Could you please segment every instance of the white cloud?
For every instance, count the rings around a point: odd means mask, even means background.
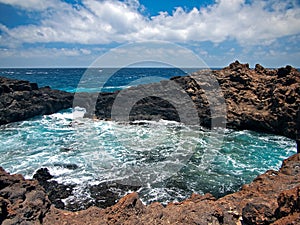
[[[8,4],[17,7],[22,8],[28,10],[36,10],[41,11],[45,10],[49,8],[56,8],[59,6],[65,5],[63,3],[58,0],[0,0],[0,3]]]
[[[71,57],[75,57],[83,55],[91,55],[92,51],[89,49],[83,48],[77,49],[79,48],[52,48],[36,47],[38,48],[33,48],[23,49],[25,48],[20,49],[16,49],[0,48],[0,56],[3,57],[19,57],[30,58],[37,57],[35,58],[45,57],[47,58],[71,56]]]
[[[0,27],[4,34],[1,38],[2,45],[7,45],[11,41],[23,43],[40,43],[57,42],[88,44],[105,44],[109,43],[145,40],[161,40],[181,42],[196,41],[210,41],[214,43],[220,43],[229,39],[236,39],[241,45],[269,44],[281,37],[300,33],[300,7],[293,1],[267,0],[269,1],[255,0],[250,4],[246,4],[244,0],[217,0],[215,4],[199,9],[195,8],[188,12],[179,7],[171,14],[164,12],[150,18],[145,17],[141,13],[142,7],[137,0],[128,0],[124,2],[106,0],[102,1],[88,0],[83,0],[83,6],[72,7],[72,5],[56,1],[36,0],[0,0],[0,2],[29,9],[42,10],[50,7],[54,9],[44,12],[39,25],[31,25],[21,26],[11,29],[1,26]]]

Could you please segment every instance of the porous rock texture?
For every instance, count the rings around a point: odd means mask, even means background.
[[[210,71],[206,70],[199,71],[184,77],[174,77],[169,80],[165,80],[157,83],[141,85],[112,93],[104,93],[99,95],[96,106],[96,112],[90,112],[91,114],[95,113],[96,117],[100,119],[114,119],[122,121],[147,120],[157,120],[161,119],[172,120],[187,123],[191,122],[195,115],[190,113],[195,109],[198,114],[200,125],[210,128],[212,124],[212,118],[216,121],[220,120],[220,126],[224,125],[220,118],[224,117],[228,128],[252,130],[282,135],[296,140],[297,122],[297,113],[300,109],[300,72],[296,69],[290,66],[277,69],[267,69],[258,64],[254,69],[249,68],[249,64],[242,64],[237,61],[222,69]],[[187,104],[187,100],[183,98],[180,92],[186,92],[189,96],[194,108],[191,108],[191,104]],[[81,102],[78,96],[78,104],[83,103],[82,107],[90,108],[84,96]],[[116,98],[121,98],[118,103],[114,102]],[[126,110],[126,105],[133,106]],[[132,101],[133,97],[136,101],[133,105]],[[94,110],[95,106],[93,105],[92,110]]]
[[[240,191],[226,196],[216,200],[211,194],[200,195],[194,194],[188,199],[182,202],[176,203],[170,203],[165,207],[156,202],[146,206],[140,200],[137,193],[133,192],[120,199],[118,203],[105,209],[101,209],[96,207],[91,207],[85,210],[74,212],[67,211],[55,208],[48,199],[43,188],[36,181],[26,180],[20,175],[10,175],[2,169],[0,171],[0,221],[3,224],[45,224],[49,225],[60,224],[76,224],[80,225],[85,224],[150,224],[203,224],[247,225],[258,224],[260,225],[271,224],[281,225],[286,224],[299,224],[300,212],[300,154],[295,154],[284,161],[279,171],[270,170],[263,174],[258,176],[252,183],[244,185]]]
[[[36,116],[55,113],[60,110],[65,109],[72,107],[73,98],[73,94],[66,92],[62,91],[54,90],[49,87],[38,88],[37,84],[26,81],[10,79],[4,77],[0,77],[0,125],[23,120]]]

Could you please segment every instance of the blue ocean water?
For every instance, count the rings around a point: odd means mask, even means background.
[[[154,175],[165,178],[156,182],[146,183],[138,191],[145,204],[155,201],[166,203],[170,201],[179,201],[189,197],[192,192],[203,194],[209,192],[217,196],[236,191],[244,184],[250,182],[259,174],[269,169],[278,169],[284,159],[296,152],[296,145],[294,141],[285,137],[248,131],[237,131],[226,129],[223,142],[217,147],[213,144],[220,140],[209,141],[212,132],[204,129],[194,129],[179,123],[164,120],[138,125],[121,124],[111,121],[96,121],[91,119],[78,117],[74,126],[69,126],[74,121],[72,109],[68,109],[51,115],[42,116],[23,121],[0,126],[0,165],[11,173],[21,173],[30,179],[38,168],[47,167],[58,182],[77,184],[74,195],[64,201],[71,202],[75,199],[82,199],[91,198],[86,188],[89,184],[118,179],[118,175],[126,176],[130,174],[121,172],[134,168],[133,165],[157,166],[161,162],[171,163],[178,169],[170,175],[167,170],[153,170]],[[26,80],[36,82],[41,86],[48,86],[62,90],[75,91],[85,69],[0,69],[0,76]],[[122,71],[103,85],[106,91],[116,90],[127,87],[134,80],[155,75],[166,78],[185,74],[185,72],[175,69],[165,69],[157,68],[149,69],[143,68],[135,69],[129,68]],[[188,152],[189,156],[185,162],[173,160],[172,156],[176,153],[173,149],[178,149],[182,152]],[[69,164],[76,164],[78,169],[65,168]],[[95,69],[95,73],[106,73],[107,71]],[[84,109],[75,109],[78,114]],[[191,151],[191,146],[195,147]]]
[[[19,68],[3,69],[0,68],[0,76],[2,76],[14,79],[27,80],[31,82],[37,83],[39,87],[50,86],[51,88],[70,92],[83,91],[94,91],[92,90],[77,90],[79,83],[90,82],[90,83],[84,85],[90,87],[95,83],[102,86],[101,92],[111,92],[125,88],[132,82],[143,78],[144,83],[157,82],[161,79],[168,79],[174,76],[183,76],[190,72],[196,71],[198,69],[187,69],[183,70],[176,68],[120,68],[122,69],[105,68],[101,69],[97,68],[89,68],[88,70],[85,68],[45,68],[41,69],[35,68],[31,69],[27,68],[23,69]],[[105,83],[101,83],[103,76],[105,79]],[[92,80],[88,80],[92,77],[89,75],[93,73]],[[149,76],[155,76],[154,80]]]

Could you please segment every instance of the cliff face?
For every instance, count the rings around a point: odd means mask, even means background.
[[[61,91],[55,90],[50,89],[49,87],[39,88],[37,84],[26,81],[7,79],[9,78],[0,77],[0,125],[12,122],[24,120],[35,116],[54,113],[60,110],[72,107],[73,94]]]
[[[255,69],[250,69],[248,64],[241,64],[237,61],[220,70],[208,72],[218,81],[220,89],[224,95],[226,112],[215,106],[215,116],[226,116],[227,122],[226,126],[230,128],[239,129],[246,129],[272,133],[286,136],[296,140],[297,120],[297,111],[299,111],[300,99],[300,72],[289,66],[278,69],[266,69],[259,65],[256,65]],[[157,93],[157,97],[151,96],[142,98],[134,104],[130,112],[129,120],[154,120],[163,119],[174,120],[183,122],[175,108],[187,108],[184,101],[180,102],[176,102],[176,107],[165,99],[159,97],[171,95],[176,92],[172,89],[175,86],[167,82],[175,82],[189,95],[200,118],[200,124],[206,127],[211,127],[211,117],[210,104],[207,98],[208,91],[214,94],[221,94],[219,93],[214,93],[215,85],[213,82],[208,82],[206,78],[207,71],[199,71],[190,76],[182,77],[175,77],[168,81],[161,81],[160,83],[148,84],[130,88],[123,91],[124,95],[128,96],[128,105],[130,105],[130,99],[142,94],[147,95],[147,93]],[[108,94],[100,94],[96,106],[96,116],[101,119],[110,119],[112,107],[119,92]],[[122,105],[127,105],[123,101]],[[219,96],[215,96],[217,100]]]
[[[256,65],[255,69],[249,69],[248,65],[236,62],[220,71],[216,71],[215,74],[223,91],[228,110],[227,119],[228,126],[233,128],[255,130],[268,132],[283,135],[296,140],[297,120],[297,114],[300,104],[300,75],[299,71],[289,66],[275,70],[266,69],[259,65]]]
[[[233,224],[247,225],[254,224],[300,224],[300,153],[285,159],[280,170],[276,171],[270,170],[259,176],[251,183],[243,186],[241,191],[231,194],[217,200],[210,194],[202,195],[194,194],[188,199],[182,202],[176,203],[171,203],[164,207],[159,203],[155,203],[145,206],[139,199],[137,193],[131,193],[120,199],[116,205],[103,209],[92,207],[86,210],[75,212],[66,211],[57,209],[51,204],[43,189],[36,181],[26,180],[20,175],[10,175],[0,168],[0,223],[5,224],[47,224],[51,225],[58,224],[130,224],[213,224],[217,225],[222,224],[230,225]]]
[[[248,64],[241,64],[237,61],[218,71],[210,71],[209,74],[217,80],[221,92],[215,93],[216,85],[206,79],[208,71],[200,71],[185,77],[175,77],[170,80],[129,88],[121,92],[127,96],[121,104],[122,108],[116,110],[120,112],[128,111],[129,120],[154,120],[163,119],[179,121],[185,123],[190,123],[193,118],[189,117],[190,112],[186,112],[185,120],[181,118],[182,114],[178,109],[195,110],[202,126],[211,127],[211,117],[226,116],[226,127],[237,129],[246,129],[273,133],[286,136],[293,139],[300,139],[296,137],[297,125],[297,114],[300,103],[300,72],[290,66],[277,69],[266,69],[257,64],[255,69],[250,69]],[[48,88],[38,88],[37,84],[24,81],[13,80],[0,77],[0,125],[29,118],[34,116],[53,113],[73,106],[73,94]],[[97,95],[84,93],[75,95],[75,106],[86,107],[88,116],[95,116],[100,119],[111,119],[112,106],[121,105],[113,103],[120,92],[112,93],[100,93],[97,99]],[[207,98],[208,94],[215,94],[215,99],[221,99],[222,94],[225,100],[224,110],[220,107],[216,106],[212,115],[210,103]],[[176,84],[187,93],[189,99],[171,96],[177,101],[168,101],[169,96],[177,93]],[[92,102],[97,100],[96,106]],[[192,102],[192,106],[186,103]],[[298,118],[298,130],[300,121]],[[133,103],[132,99],[137,99]]]

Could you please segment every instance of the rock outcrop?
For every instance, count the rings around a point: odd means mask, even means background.
[[[90,198],[86,199],[81,199],[80,201],[64,202],[62,200],[70,197],[74,197],[73,192],[75,185],[71,184],[61,184],[54,180],[51,180],[52,176],[47,168],[42,168],[37,170],[33,177],[33,178],[37,180],[44,189],[49,199],[56,208],[69,210],[70,211],[77,211],[88,208],[93,205],[101,208],[105,208],[109,207],[113,205],[123,196],[127,193],[132,191],[136,191],[141,187],[121,184],[112,181],[99,183],[100,184],[89,185],[86,187],[89,191]]]
[[[214,116],[226,116],[227,120],[226,127],[237,129],[246,129],[283,135],[296,140],[297,120],[297,112],[299,111],[300,99],[300,72],[288,65],[284,68],[274,69],[268,69],[264,68],[260,65],[256,65],[255,69],[250,69],[248,64],[242,64],[237,61],[220,70],[210,71],[200,71],[185,77],[175,77],[170,79],[170,81],[162,81],[158,83],[135,86],[119,92],[100,94],[97,101],[95,114],[98,119],[111,119],[111,113],[114,102],[119,93],[127,96],[127,101],[125,97],[121,105],[132,105],[131,98],[139,99],[130,110],[129,117],[129,121],[138,120],[155,120],[162,119],[173,120],[183,122],[178,113],[178,108],[188,109],[184,100],[180,102],[180,97],[175,108],[168,100],[159,96],[169,96],[177,92],[174,86],[171,82],[178,84],[190,97],[199,116],[201,125],[207,127],[211,127],[211,113],[210,104],[207,98],[207,94],[215,94],[216,85],[207,78],[207,73],[211,74],[218,82],[221,91],[225,100],[226,115],[221,115],[225,113],[221,108],[215,107]],[[83,102],[82,106],[90,109],[85,96],[77,103]],[[118,109],[121,113],[129,109],[123,108]],[[214,96],[217,101],[223,96]],[[92,114],[95,112],[90,112],[87,114]],[[140,100],[137,96],[141,96]],[[95,110],[93,106],[91,110]]]
[[[0,224],[6,225],[15,224],[41,224],[45,216],[49,211],[51,204],[43,188],[39,185],[37,181],[29,180],[25,180],[22,175],[14,174],[16,175],[11,175],[7,173],[0,167]]]
[[[78,105],[87,109],[87,116],[95,116],[100,119],[111,119],[111,112],[115,102],[117,96],[121,93],[127,96],[121,104],[122,108],[115,110],[122,112],[128,111],[130,121],[137,120],[153,120],[166,119],[189,123],[192,119],[189,115],[191,108],[197,112],[201,126],[211,127],[212,117],[226,117],[226,126],[235,129],[246,129],[272,133],[286,136],[293,139],[299,140],[299,121],[297,127],[297,113],[300,109],[300,72],[291,66],[277,69],[267,69],[257,64],[255,69],[250,69],[248,64],[242,64],[237,61],[220,70],[210,71],[199,71],[185,77],[173,77],[168,81],[131,87],[121,92],[93,94],[83,93],[75,95],[75,101],[73,106],[73,94],[61,91],[53,90],[48,87],[38,88],[37,84],[0,77],[0,125],[29,118],[34,116],[53,113],[63,109]],[[208,100],[208,94],[213,94],[214,100],[220,101],[225,98],[225,112],[220,105],[215,107],[212,115],[211,104]],[[181,96],[170,96],[176,99],[175,105],[165,97],[178,93],[178,86],[190,97],[189,101]],[[185,120],[182,119],[182,114],[177,108],[186,109]],[[206,78],[208,73],[217,81],[217,84]],[[220,88],[221,92],[215,92],[216,84]],[[134,98],[138,100],[134,104],[130,101]],[[192,108],[187,102],[192,102]],[[97,101],[96,106],[93,104]]]
[[[35,116],[54,113],[60,110],[72,107],[73,98],[73,94],[65,92],[52,89],[48,87],[38,88],[38,85],[35,83],[31,83],[27,81],[8,79],[9,78],[0,77],[0,125],[5,124],[12,122],[24,120]]]
[[[43,189],[36,181],[30,180],[26,180],[20,175],[10,175],[0,168],[0,223],[5,224],[47,224],[51,225],[60,224],[147,224],[213,224],[218,225],[222,224],[231,225],[274,224],[278,225],[283,224],[299,224],[300,212],[300,153],[290,157],[284,161],[279,171],[270,170],[256,178],[252,183],[244,185],[240,191],[226,196],[216,200],[211,194],[200,195],[194,194],[188,199],[182,202],[176,203],[170,203],[165,207],[158,203],[153,203],[147,206],[142,203],[139,198],[137,193],[133,192],[120,199],[118,203],[105,209],[101,209],[96,207],[91,207],[85,210],[74,212],[67,211],[55,208],[50,202]]]

